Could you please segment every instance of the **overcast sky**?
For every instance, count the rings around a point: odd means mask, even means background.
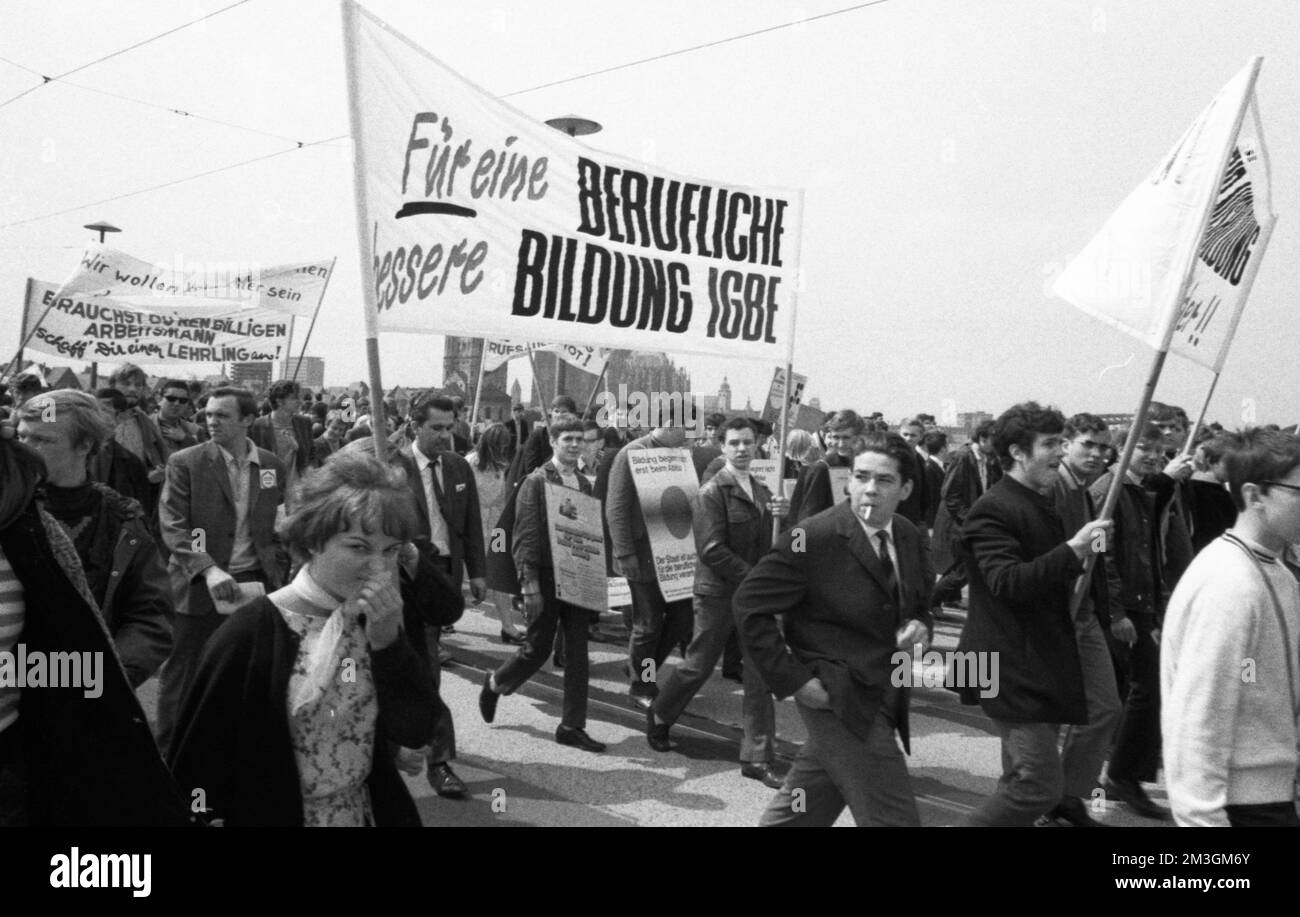
[[[575,112],[605,125],[589,144],[680,172],[742,184],[806,188],[802,245],[806,290],[800,301],[794,363],[825,408],[847,405],[888,414],[1000,409],[1031,396],[1072,411],[1132,411],[1152,358],[1145,346],[1049,295],[1047,284],[1163,156],[1215,93],[1255,54],[1266,58],[1257,88],[1279,220],[1209,415],[1234,426],[1252,406],[1259,422],[1300,420],[1296,292],[1300,279],[1300,210],[1293,168],[1300,156],[1300,5],[1294,2],[894,0],[534,91],[536,86],[850,7],[852,2],[429,2],[369,0],[365,6],[471,80],[541,120]],[[81,224],[103,219],[122,227],[118,247],[149,261],[277,263],[340,256],[309,351],[325,358],[327,384],[359,380],[366,373],[348,140],[297,147],[348,133],[338,4],[328,0],[251,0],[224,13],[66,77],[113,97],[55,80],[0,108],[0,362],[16,348],[25,277],[61,281],[91,235]],[[0,1],[0,102],[41,83],[31,72],[60,74],[228,5],[229,0]],[[380,340],[385,386],[441,383],[442,338],[387,334]],[[681,355],[698,392],[713,393],[726,374],[739,403],[765,396],[772,366]],[[1210,381],[1209,372],[1171,356],[1159,394],[1195,413]],[[272,158],[187,181],[190,176],[261,156]],[[103,200],[174,180],[172,186],[102,204]]]

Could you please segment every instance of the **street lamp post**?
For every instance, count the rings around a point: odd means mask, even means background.
[[[84,228],[94,231],[99,233],[99,242],[102,244],[105,240],[106,233],[116,233],[122,231],[118,228],[101,220],[100,222],[85,225]],[[98,362],[92,362],[89,384],[92,395],[98,386]]]

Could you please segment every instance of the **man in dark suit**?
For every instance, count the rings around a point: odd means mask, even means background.
[[[793,695],[809,734],[782,786],[761,817],[762,826],[831,826],[847,804],[859,826],[919,826],[920,821],[904,758],[894,732],[909,753],[908,696],[914,645],[927,646],[932,633],[922,541],[916,528],[895,512],[912,487],[913,449],[894,433],[861,439],[852,466],[849,501],[807,519],[782,535],[775,549],[757,562],[732,599],[746,655],[778,698]]]
[[[1113,524],[1109,521],[1088,521],[1068,538],[1053,498],[1063,454],[1064,417],[1057,410],[1029,402],[1012,406],[996,420],[992,432],[994,449],[1007,474],[971,507],[960,537],[971,585],[970,612],[957,651],[998,660],[999,682],[990,693],[961,685],[962,703],[980,705],[993,722],[1002,742],[1003,774],[993,795],[967,818],[972,826],[1030,826],[1062,801],[1066,781],[1057,741],[1061,725],[1088,723],[1083,671],[1070,612],[1070,594],[1089,552],[1103,549]]]
[[[942,487],[945,476],[945,461],[948,441],[946,433],[938,430],[926,432],[921,441],[921,448],[928,489],[932,498],[930,502],[926,518],[926,526],[933,531],[941,500]]]
[[[948,469],[941,491],[933,536],[933,568],[941,573],[931,598],[935,608],[939,608],[944,602],[959,603],[962,589],[967,584],[967,573],[954,547],[970,508],[1002,475],[1002,468],[994,459],[992,441],[993,420],[986,420],[978,425],[969,444],[959,452]]]
[[[276,455],[288,470],[290,486],[300,480],[314,464],[315,450],[311,419],[299,412],[301,397],[298,382],[281,379],[270,385],[267,396],[272,408],[270,413],[254,420],[247,434],[256,446]]]
[[[521,404],[515,404],[512,409],[512,417],[505,421],[505,425],[510,432],[515,444],[514,453],[520,453],[532,430],[532,423],[525,417],[525,407]]]
[[[910,495],[900,504],[898,512],[921,530],[928,539],[929,520],[932,516],[932,504],[938,500],[938,494],[932,495],[929,486],[929,477],[926,472],[927,458],[922,449],[921,442],[925,432],[925,423],[918,417],[908,417],[899,424],[899,435],[913,448],[914,456],[916,485]]]
[[[710,676],[730,639],[736,634],[731,597],[757,560],[770,549],[773,515],[783,515],[789,503],[783,498],[775,498],[759,480],[748,473],[757,451],[755,424],[740,416],[725,423],[722,433],[726,467],[701,488],[695,501],[693,517],[694,540],[700,557],[693,588],[695,632],[681,663],[673,669],[647,714],[647,739],[654,751],[671,751],[669,729]],[[775,728],[774,707],[771,694],[752,665],[743,671],[743,738],[740,751],[741,775],[778,788],[782,783],[773,768]]]
[[[467,461],[453,451],[452,432],[456,422],[453,402],[444,396],[434,396],[417,403],[410,414],[416,437],[410,456],[402,458],[422,526],[417,546],[459,591],[468,571],[471,594],[476,602],[486,597],[486,565],[480,507],[474,474]],[[469,790],[450,767],[450,761],[456,758],[454,724],[450,711],[440,719],[428,755],[428,781],[439,795],[450,798],[463,798]],[[441,664],[437,656],[440,631],[435,630],[431,651],[435,688],[440,686]]]
[[[842,498],[842,494],[835,494],[831,481],[830,468],[849,467],[852,463],[854,439],[862,435],[865,427],[863,420],[852,410],[837,411],[825,434],[826,451],[825,458],[817,461],[803,469],[790,496],[790,511],[783,524],[787,527],[829,508]]]
[[[629,695],[634,706],[647,710],[658,693],[657,674],[672,648],[689,639],[692,628],[692,611],[690,598],[666,601],[660,587],[650,536],[630,465],[629,451],[663,448],[679,448],[685,443],[685,429],[679,425],[681,407],[671,402],[660,407],[662,414],[649,434],[632,440],[618,452],[611,466],[604,510],[614,554],[616,571],[627,579],[632,596],[633,626],[629,641]]]
[[[217,388],[204,407],[210,441],[174,453],[168,460],[159,513],[162,542],[170,553],[168,572],[176,608],[172,652],[161,672],[158,707],[158,735],[160,747],[167,749],[183,697],[188,689],[203,647],[226,617],[219,613],[213,599],[229,603],[239,597],[238,583],[260,583],[267,593],[283,585],[287,570],[275,534],[277,507],[284,501],[286,470],[274,454],[253,444],[246,435],[257,410],[252,393],[238,388]]]

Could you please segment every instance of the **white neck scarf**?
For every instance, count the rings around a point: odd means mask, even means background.
[[[315,581],[308,572],[309,564],[303,564],[288,587],[300,600],[322,609],[332,609],[323,628],[315,638],[315,644],[309,648],[305,675],[291,699],[290,710],[293,715],[320,698],[338,666],[340,647],[345,625],[342,604]],[[310,642],[313,638],[310,633],[303,637]]]

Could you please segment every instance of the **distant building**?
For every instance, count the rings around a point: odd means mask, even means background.
[[[300,358],[295,357],[283,361],[282,378],[287,379],[295,379],[302,386],[309,388],[314,392],[321,390],[324,386],[324,377],[325,363],[322,357],[307,356]],[[301,366],[298,365],[301,358]]]
[[[274,362],[254,362],[230,363],[227,375],[235,385],[246,388],[257,394],[263,394],[270,385],[275,367]]]

